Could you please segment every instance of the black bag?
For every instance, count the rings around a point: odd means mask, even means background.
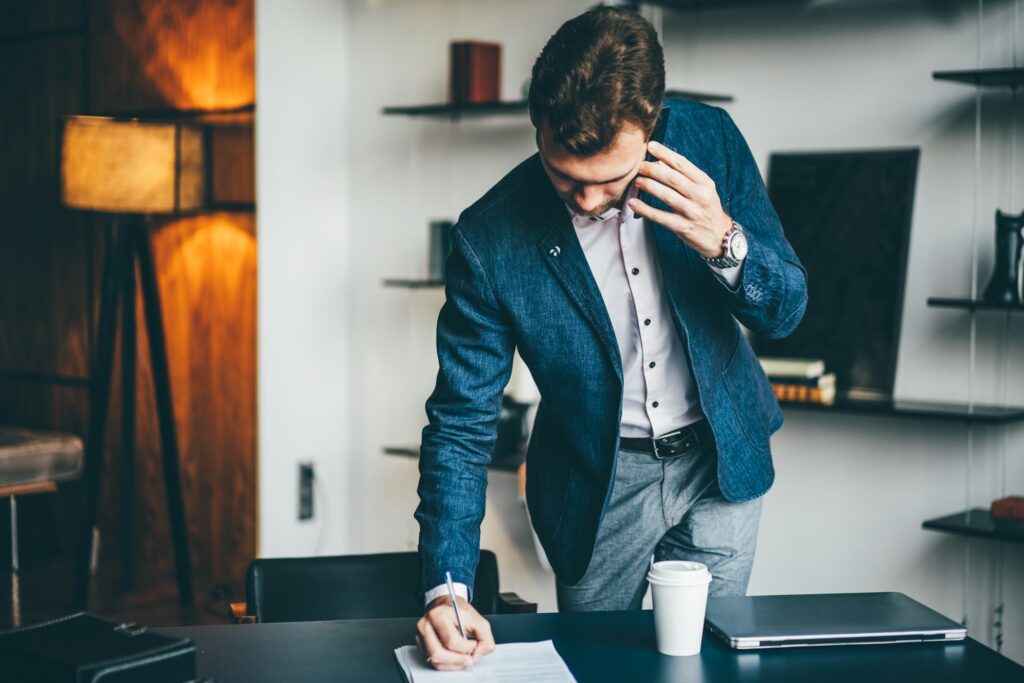
[[[79,613],[51,621],[0,633],[0,679],[6,683],[184,683],[195,680],[195,646],[192,641],[153,633],[146,628],[132,623],[116,623],[87,613]]]

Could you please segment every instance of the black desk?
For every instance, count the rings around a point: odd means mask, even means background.
[[[497,642],[552,640],[580,683],[592,681],[665,681],[695,683],[708,681],[849,683],[880,683],[887,681],[967,682],[972,683],[1024,681],[1024,668],[973,640],[952,644],[905,644],[881,646],[811,648],[752,652],[734,652],[706,633],[700,657],[676,658],[661,656],[656,652],[652,613],[648,611],[577,614],[502,615],[490,618]],[[414,619],[351,620],[346,621],[163,628],[158,631],[194,639],[198,646],[199,674],[226,683],[362,681],[400,682],[404,680],[392,656],[395,647],[413,642]]]

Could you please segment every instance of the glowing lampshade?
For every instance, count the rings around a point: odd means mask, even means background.
[[[205,202],[207,188],[204,157],[204,137],[202,128],[196,125],[178,122],[156,122],[88,116],[68,116],[64,121],[61,161],[61,191],[63,204],[73,208],[114,213],[169,213],[199,209]]]

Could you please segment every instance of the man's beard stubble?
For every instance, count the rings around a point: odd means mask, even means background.
[[[616,207],[621,207],[625,197],[628,192],[629,186],[627,186],[627,189],[618,197],[600,206],[595,210],[588,212],[581,210],[574,200],[570,196],[560,195],[564,202],[577,214],[589,217],[597,217],[603,214],[609,210]]]

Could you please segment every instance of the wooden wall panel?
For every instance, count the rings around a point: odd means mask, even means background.
[[[0,415],[0,422],[69,429],[84,434],[89,406],[84,389],[14,379],[26,372],[85,377],[89,367],[90,327],[95,320],[105,219],[69,212],[57,207],[57,117],[66,113],[152,109],[218,109],[250,104],[254,101],[253,0],[52,0],[15,6],[0,0],[0,21],[14,19],[0,34],[0,64],[18,66],[0,70]],[[251,213],[206,215],[152,224],[152,236],[164,309],[175,416],[182,457],[186,506],[196,578],[239,583],[256,547],[255,216]],[[139,587],[158,575],[171,577],[173,563],[157,445],[158,436],[141,305],[137,300],[140,338],[137,397],[135,553]],[[105,451],[100,516],[101,541],[100,584],[119,575],[120,522],[124,513],[120,498],[120,367],[116,367]],[[79,488],[73,485],[57,496],[41,496],[25,504],[20,531],[26,547],[43,555],[73,550]],[[89,32],[72,30],[87,15]]]
[[[34,33],[69,30],[81,27],[84,21],[84,0],[0,0],[0,38],[14,36],[26,36]]]
[[[0,369],[84,377],[88,372],[89,324],[90,222],[82,215],[62,209],[58,201],[58,121],[61,115],[81,110],[83,93],[82,36],[62,36],[45,40],[0,41],[0,64],[18,67],[0,69],[0,92],[5,106],[0,107],[0,259]]]
[[[256,505],[255,220],[253,214],[231,213],[153,222],[152,237],[162,299],[190,538],[196,575],[220,581],[240,581],[256,550]],[[159,109],[230,109],[255,101],[253,0],[92,0],[90,20],[90,99],[94,110],[114,112]],[[140,327],[137,427],[137,470],[140,513],[136,520],[136,553],[139,570],[172,573],[172,556],[159,458],[157,426],[144,330]],[[118,523],[116,487],[108,486],[104,491],[102,528],[114,532]],[[115,431],[111,451],[120,454]]]
[[[254,55],[255,45],[253,0],[93,0],[91,13],[92,49],[92,103],[96,111],[142,110],[169,107],[180,109],[225,109],[251,104],[255,101]]]
[[[222,213],[154,223],[152,234],[167,340],[172,393],[182,464],[183,487],[194,565],[199,575],[219,581],[240,581],[250,560],[255,556],[256,370],[255,312],[256,308],[256,249],[254,216],[246,213]],[[142,576],[154,573],[170,575],[173,569],[161,467],[155,405],[149,363],[143,360],[137,380],[137,427],[136,460],[139,516],[136,521],[136,562]],[[101,528],[117,532],[120,512],[118,489],[112,485],[104,487]],[[136,303],[139,326],[139,358],[146,359],[149,354],[140,296]],[[112,467],[119,468],[122,449],[116,444],[110,450]],[[109,470],[106,482],[116,482],[116,474]],[[119,412],[111,421],[111,428],[117,430]]]

